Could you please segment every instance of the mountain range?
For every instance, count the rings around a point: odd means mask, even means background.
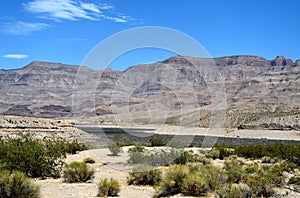
[[[108,68],[101,70],[93,70],[85,66],[79,66],[45,62],[33,62],[23,68],[12,70],[0,70],[0,114],[47,118],[70,118],[84,122],[90,122],[108,124],[128,123],[135,124],[168,124],[207,127],[211,124],[212,116],[219,115],[224,111],[224,128],[233,128],[296,130],[300,129],[299,115],[300,111],[300,60],[293,61],[282,56],[277,56],[273,61],[257,56],[245,56],[240,55],[215,58],[211,59],[181,56],[177,56],[158,62],[150,64],[143,64],[130,67],[124,71],[118,71]]]

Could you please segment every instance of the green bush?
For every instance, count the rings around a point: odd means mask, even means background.
[[[86,163],[82,162],[72,162],[71,164],[67,164],[64,169],[63,171],[63,175],[64,181],[70,183],[81,182],[85,182],[93,178],[94,170],[87,165]]]
[[[223,172],[219,167],[211,165],[204,165],[200,163],[195,163],[197,164],[193,164],[189,165],[190,171],[191,173],[195,173],[199,174],[206,179],[209,186],[210,191],[214,191],[219,188],[221,184],[225,182],[225,177]]]
[[[128,139],[122,139],[118,136],[116,134],[113,138],[113,141],[117,143],[116,144],[120,147],[129,146],[135,145],[137,144],[133,141]]]
[[[265,157],[278,158],[283,160],[287,160],[294,163],[298,165],[300,165],[300,144],[291,144],[273,143],[275,144],[263,145],[248,145],[232,146],[224,144],[220,144],[215,146],[214,148],[219,150],[220,152],[220,159],[227,157],[232,154],[235,154],[241,157],[258,159],[263,158],[268,159]]]
[[[160,197],[168,196],[177,194],[181,192],[181,187],[183,183],[184,178],[190,173],[189,167],[184,165],[170,165],[169,169],[167,170],[163,179],[161,182],[159,190],[157,192],[157,196]]]
[[[17,171],[16,171],[11,174],[7,171],[2,170],[1,172],[0,170],[0,197],[7,198],[39,198],[40,196],[40,189],[37,185],[33,184],[31,180],[25,176],[25,174],[21,172]]]
[[[199,196],[203,196],[209,192],[213,192],[221,188],[221,185],[224,184],[224,175],[221,169],[215,166],[209,165],[205,166],[199,163],[192,163],[188,165],[171,165],[164,175],[164,176],[160,184],[160,187],[157,192],[157,196],[160,197],[164,196],[168,196],[181,193],[184,195]]]
[[[112,154],[113,156],[117,156],[121,151],[122,153],[122,147],[121,147],[115,142],[109,142],[108,144],[108,148]]]
[[[74,154],[75,154],[79,151],[87,150],[88,148],[82,143],[78,142],[78,140],[67,141],[65,140],[59,140],[55,142],[58,144],[57,146],[63,147],[60,149],[67,153]]]
[[[134,147],[128,150],[129,155],[129,158],[127,162],[131,164],[145,164],[146,158],[146,154],[142,152],[144,152],[144,147],[141,151],[140,148]]]
[[[219,186],[225,182],[225,177],[223,172],[219,167],[210,165],[205,165],[204,168],[203,174],[204,174],[208,181],[209,186],[211,191],[214,191],[221,187]]]
[[[113,196],[117,196],[120,190],[120,185],[118,181],[112,178],[109,181],[106,177],[105,179],[101,179],[101,180],[98,187],[98,195],[96,195],[102,197]]]
[[[299,186],[300,184],[300,177],[298,176],[294,176],[290,178],[288,182],[288,184],[297,185]]]
[[[218,159],[220,156],[220,151],[217,149],[212,149],[206,154],[206,158],[207,157],[215,159]]]
[[[299,166],[297,166],[297,165],[290,161],[284,160],[279,160],[278,162],[274,164],[273,169],[274,170],[278,171],[276,172],[281,172],[281,173],[285,171],[287,172],[291,172],[292,171]]]
[[[234,152],[236,155],[248,158],[257,158],[255,159],[261,158],[267,156],[273,158],[278,158],[283,160],[287,160],[294,163],[298,165],[300,165],[300,144],[287,144],[287,145],[280,143],[274,143],[276,144],[264,145],[244,145],[238,146],[234,148]]]
[[[222,160],[227,157],[228,157],[234,153],[234,150],[231,148],[233,147],[225,144],[217,144],[219,145],[215,145],[214,149],[218,150],[219,152],[219,156],[218,158]]]
[[[231,184],[227,186],[226,192],[219,194],[220,197],[229,198],[250,198],[252,197],[252,193],[250,187],[244,184]]]
[[[11,171],[20,171],[31,177],[41,177],[46,176],[59,177],[62,168],[64,163],[62,159],[66,157],[66,151],[63,143],[55,140],[41,140],[35,139],[29,135],[22,135],[14,139],[8,139],[6,140],[0,139],[0,163],[4,169],[7,169]]]
[[[175,164],[183,164],[183,165],[188,163],[195,162],[200,158],[197,154],[193,154],[193,152],[191,151],[181,151],[180,150],[179,155],[174,161]]]
[[[128,152],[130,153],[134,152],[133,153],[137,152],[141,153],[145,151],[145,148],[144,147],[139,145],[135,145],[134,147],[130,148],[129,148]]]
[[[205,156],[199,156],[198,160],[196,161],[202,163],[204,165],[208,165],[212,164],[212,158],[209,158]]]
[[[188,174],[184,179],[180,187],[181,193],[185,194],[183,195],[196,196],[205,196],[208,191],[209,193],[209,187],[208,180],[202,175],[199,174],[201,173],[194,173],[196,172]]]
[[[144,164],[152,166],[166,166],[175,162],[175,160],[179,157],[180,153],[181,152],[176,149],[173,149],[173,148],[169,150],[165,150],[145,151],[142,152],[138,151],[129,151],[129,158],[128,163],[135,164]]]
[[[157,134],[156,134],[152,136],[151,135],[150,142],[151,147],[161,146],[165,146],[167,144],[167,140],[166,139],[163,135]]]
[[[254,167],[252,169],[248,167],[248,174],[244,174],[242,177],[241,182],[249,186],[251,189],[252,196],[257,197],[270,197],[275,194],[274,188],[275,184],[283,184],[283,177],[280,172],[279,172],[275,169],[273,169],[273,167],[261,165],[253,164]],[[252,165],[247,165],[250,166]]]
[[[65,158],[67,153],[73,153],[77,151],[87,149],[84,145],[80,143],[76,140],[69,142],[64,140],[52,139],[48,139],[42,140],[34,138],[30,134],[24,135],[20,134],[17,138],[3,139],[0,138],[0,166],[5,169],[12,171],[19,171],[24,172],[27,176],[32,177],[59,177],[64,163],[63,159]]]
[[[241,161],[236,158],[233,158],[225,160],[224,165],[225,163],[224,170],[225,168],[225,173],[227,176],[228,182],[231,183],[239,183],[244,173],[242,168],[243,164],[242,161]]]
[[[162,173],[161,171],[150,166],[141,165],[137,165],[139,166],[134,167],[132,171],[132,172],[129,173],[128,184],[131,185],[131,184],[138,185],[157,185],[161,181]]]

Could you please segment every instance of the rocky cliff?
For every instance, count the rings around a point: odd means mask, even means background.
[[[253,56],[230,56],[211,59],[176,56],[163,61],[151,64],[144,64],[131,67],[124,71],[116,71],[109,69],[97,71],[84,67],[56,63],[38,62],[33,62],[23,68],[14,70],[0,70],[0,113],[6,115],[14,115],[49,118],[68,117],[79,117],[88,120],[97,120],[104,123],[127,122],[133,122],[147,124],[163,123],[176,124],[180,120],[187,125],[207,126],[209,122],[209,117],[210,108],[220,100],[225,100],[227,114],[226,127],[262,128],[275,127],[288,128],[279,118],[290,120],[287,116],[292,116],[292,121],[286,122],[293,128],[300,126],[298,117],[300,97],[300,60],[294,61],[278,55],[274,60],[267,60],[263,57]],[[272,125],[275,121],[278,125]]]

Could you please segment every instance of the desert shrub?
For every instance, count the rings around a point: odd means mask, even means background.
[[[159,134],[156,134],[152,136],[151,135],[150,142],[151,147],[161,146],[165,146],[167,144],[167,140],[164,136]]]
[[[209,186],[211,191],[214,191],[218,189],[223,182],[224,184],[225,178],[223,171],[219,168],[220,167],[210,165],[206,165],[204,170],[204,174],[208,181]]]
[[[251,198],[252,194],[250,187],[244,184],[232,184],[228,185],[225,193],[219,195],[220,197],[229,198]]]
[[[251,194],[255,196],[256,197],[270,197],[275,193],[272,187],[262,175],[247,175],[249,176],[245,176],[245,179],[244,177],[243,182],[249,186],[250,186],[251,190]]]
[[[12,139],[5,139],[7,140],[0,139],[0,163],[4,169],[9,169],[11,172],[16,171],[20,171],[31,177],[41,177],[45,176],[60,177],[60,172],[64,164],[63,160],[66,156],[65,144],[60,141],[56,140],[41,140],[35,139],[30,135],[20,135],[19,137]]]
[[[214,149],[218,150],[219,152],[219,156],[218,158],[222,160],[226,157],[228,157],[234,153],[234,149],[233,151],[232,146],[224,144],[217,144],[219,145],[215,145]]]
[[[188,175],[190,171],[188,166],[182,165],[171,165],[168,170],[167,170],[163,179],[161,182],[159,190],[157,192],[157,196],[160,197],[168,196],[180,193],[181,191],[181,187],[183,183],[184,178]]]
[[[261,163],[274,163],[274,161],[272,157],[268,156],[265,156],[261,158]]]
[[[128,151],[129,153],[134,152],[140,152],[141,153],[145,151],[145,148],[143,146],[139,145],[135,145],[135,146],[131,148],[130,147]]]
[[[260,197],[262,196],[266,197],[270,197],[275,194],[274,187],[276,183],[276,185],[280,184],[283,184],[284,180],[284,179],[281,172],[278,172],[276,168],[269,166],[261,165],[253,163],[252,166],[253,166],[255,167],[251,168],[249,168],[250,164],[245,172],[248,172],[248,174],[244,174],[242,177],[241,182],[249,186],[251,190],[252,196],[256,197]]]
[[[74,139],[76,140],[69,141],[63,140],[59,140],[55,142],[57,147],[61,147],[60,150],[64,151],[64,152],[72,154],[75,154],[79,151],[87,150],[88,149],[85,144],[78,142],[78,140]]]
[[[129,154],[129,158],[127,162],[131,164],[145,164],[146,158],[146,154],[143,153],[144,149],[142,150],[135,150],[135,148],[132,148],[132,150],[130,149],[128,150]]]
[[[28,178],[26,176],[24,173],[17,171],[13,172],[11,175],[9,171],[2,171],[4,170],[0,171],[0,197],[7,198],[17,198],[15,197],[22,198],[39,198],[40,196],[40,188],[36,185]]]
[[[225,167],[225,173],[227,177],[229,183],[239,183],[242,177],[244,172],[243,171],[242,167],[243,165],[242,161],[241,161],[236,158],[233,158],[225,160],[224,165],[225,163],[224,169]]]
[[[288,184],[296,185],[300,185],[300,177],[298,176],[294,176],[290,178],[288,182]]]
[[[196,173],[195,172],[188,174],[183,180],[183,181],[180,187],[181,193],[185,195],[196,196],[205,196],[206,193],[209,192],[209,186],[208,181],[204,176],[199,173]]]
[[[195,162],[201,162],[205,165],[207,164],[211,164],[211,159],[204,156],[201,156],[197,154],[194,154],[190,151],[184,151],[173,148],[169,149],[161,150],[163,149],[154,150],[150,151],[143,148],[134,147],[130,149],[129,150],[129,158],[128,163],[135,164],[144,164],[152,166],[166,166],[172,164],[185,164]]]
[[[206,154],[206,158],[207,157],[211,158],[216,159],[220,157],[220,151],[217,149],[212,149]]]
[[[3,198],[1,197],[5,198],[8,197],[7,192],[8,194],[6,187],[7,189],[10,173],[8,170],[1,170],[0,168],[0,197]]]
[[[82,161],[87,164],[94,164],[95,162],[95,160],[93,158],[89,157],[86,158]]]
[[[210,190],[213,191],[220,187],[221,183],[224,183],[224,179],[225,179],[223,172],[219,167],[210,165],[204,165],[200,163],[194,163],[196,164],[191,164],[189,165],[190,171],[191,173],[195,173],[199,174],[206,179]]]
[[[209,165],[205,166],[200,163],[192,163],[188,165],[171,165],[169,169],[166,172],[160,184],[160,187],[157,192],[157,196],[159,197],[163,196],[167,196],[176,194],[181,193],[185,195],[198,196],[202,196],[209,192],[213,192],[221,188],[221,186],[224,182],[224,175],[222,170],[218,167]]]
[[[274,164],[273,169],[274,170],[278,171],[276,172],[281,172],[281,173],[285,171],[288,172],[290,172],[294,170],[297,166],[297,165],[290,161],[284,160],[279,160],[278,162]]]
[[[188,163],[195,162],[198,160],[199,160],[199,156],[197,154],[193,154],[193,152],[191,151],[180,151],[178,155],[179,155],[174,161],[175,164],[183,164],[183,165]]]
[[[151,154],[147,156],[146,155],[147,163],[145,164],[148,164],[152,166],[164,166],[172,164],[177,158],[180,154],[180,151],[179,151],[175,149],[172,149],[168,151],[164,150],[161,150],[149,153]]]
[[[132,172],[129,173],[128,184],[131,185],[131,184],[138,185],[157,185],[161,181],[162,173],[161,171],[150,166],[139,165],[133,168]]]
[[[234,152],[236,155],[248,158],[255,158],[257,159],[266,156],[273,158],[278,158],[283,160],[287,160],[294,163],[298,165],[300,165],[300,145],[298,144],[287,144],[287,145],[280,143],[274,143],[276,144],[264,145],[244,145],[238,146],[234,148]]]
[[[109,142],[108,145],[108,149],[109,149],[113,156],[117,156],[121,151],[122,153],[122,147],[120,147],[117,143],[112,141],[113,142]]]
[[[86,163],[82,162],[73,162],[70,164],[65,165],[65,167],[63,171],[63,175],[64,181],[70,183],[81,182],[85,182],[93,178],[94,170],[87,165]]]
[[[172,149],[168,150],[162,150],[146,151],[142,152],[138,151],[130,151],[129,154],[129,158],[128,163],[135,164],[144,164],[152,166],[165,166],[175,162],[173,161],[176,160],[180,154],[180,151],[179,151],[175,149]]]
[[[205,156],[200,156],[197,160],[197,162],[200,162],[204,165],[208,165],[212,164],[212,158],[209,158]]]
[[[261,165],[259,163],[255,162],[251,162],[251,163],[244,164],[243,169],[246,175],[247,174],[254,174],[259,170]]]
[[[120,185],[118,181],[112,178],[110,180],[106,178],[105,179],[101,179],[99,184],[98,187],[98,195],[96,195],[102,197],[113,196],[117,196],[120,190]]]
[[[122,139],[117,135],[116,134],[113,138],[113,141],[117,143],[116,144],[120,147],[129,146],[136,145],[134,141],[127,139]]]

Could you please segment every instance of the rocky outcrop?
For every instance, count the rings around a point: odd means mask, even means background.
[[[271,65],[274,66],[289,66],[293,65],[293,61],[291,59],[287,59],[283,56],[278,56],[273,60],[271,61]]]
[[[13,106],[6,111],[1,114],[6,115],[14,115],[25,116],[29,117],[34,115],[33,114],[31,110],[25,105],[15,105]]]
[[[265,67],[267,68],[271,66],[271,62],[262,57],[256,56],[229,56],[227,57],[223,57],[214,59],[214,60],[218,66],[223,67],[234,65],[240,65],[256,67]]]
[[[215,90],[207,86],[207,80],[216,79],[225,86],[224,95],[228,106],[236,108],[275,105],[283,105],[288,104],[297,105],[300,101],[300,66],[300,59],[295,62],[282,56],[278,56],[273,61],[257,56],[227,56],[213,59],[176,56],[157,63],[137,65],[129,68],[124,71],[116,71],[109,69],[97,71],[84,67],[72,66],[59,63],[34,62],[23,68],[15,70],[0,70],[0,114],[50,118],[67,117],[85,117],[88,121],[97,116],[103,122],[113,123],[117,121],[136,120],[144,120],[156,122],[167,116],[166,120],[170,123],[182,120],[178,115],[183,109],[192,115],[185,122],[196,126],[198,108],[210,108],[212,104],[212,96]],[[276,126],[273,121],[266,125],[241,121],[241,119],[233,117],[232,121],[237,122],[229,126],[242,126],[249,127],[253,126],[270,127]],[[252,120],[246,116],[252,115],[250,111],[247,115],[240,113],[234,115]],[[202,122],[210,123],[205,117]]]
[[[79,139],[80,131],[74,127],[72,121],[53,119],[47,119],[37,118],[22,116],[14,116],[4,115],[6,116],[0,115],[0,138],[15,137],[21,133],[30,133],[33,137],[41,139],[52,138],[54,137],[69,140]]]

